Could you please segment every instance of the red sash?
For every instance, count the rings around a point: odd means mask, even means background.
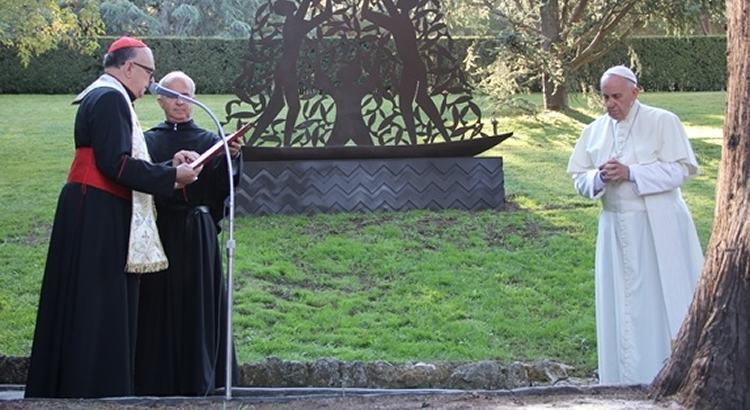
[[[96,166],[94,154],[92,147],[79,147],[76,150],[67,181],[97,188],[127,200],[131,200],[131,190],[110,180],[101,173]]]

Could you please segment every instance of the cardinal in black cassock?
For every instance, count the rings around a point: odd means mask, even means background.
[[[152,238],[157,238],[152,208],[145,209],[139,205],[153,203],[146,193],[167,195],[174,190],[176,182],[185,183],[195,178],[195,173],[184,174],[187,165],[176,169],[167,164],[153,164],[148,160],[145,142],[131,103],[142,95],[150,81],[154,65],[152,52],[140,41],[126,37],[113,42],[104,59],[105,73],[76,98],[75,103],[80,104],[75,119],[75,157],[66,183],[59,196],[42,285],[25,394],[26,397],[59,397],[78,398],[134,395],[133,383],[138,295],[138,273],[160,270],[167,264],[157,240],[130,242],[131,220],[147,221]],[[147,198],[144,203],[135,198]],[[155,261],[153,255],[161,255]]]
[[[156,195],[157,224],[162,242],[170,265],[165,271],[142,276],[140,291],[135,380],[136,395],[206,395],[225,385],[226,341],[226,287],[222,273],[222,253],[218,242],[219,222],[224,217],[225,201],[229,193],[229,179],[225,155],[220,155],[207,164],[196,182],[182,189],[175,190],[169,195]],[[203,152],[220,140],[218,136],[197,126],[191,117],[191,105],[178,98],[159,96],[159,101],[168,119],[145,133],[148,150],[154,162],[170,158],[180,150]],[[172,72],[163,78],[160,84],[192,97],[195,87],[191,79],[181,72]],[[241,160],[239,151],[233,161],[234,176],[232,183],[237,184],[239,180]],[[233,379],[238,379],[236,364],[233,359]]]

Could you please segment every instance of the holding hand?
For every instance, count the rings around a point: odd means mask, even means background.
[[[187,163],[182,163],[176,167],[177,172],[176,175],[175,185],[175,189],[180,189],[189,184],[195,182],[198,178],[198,176],[203,168],[203,166],[197,167],[194,169]]]
[[[599,167],[599,173],[602,180],[604,183],[615,182],[628,181],[630,176],[629,167],[621,163],[615,159],[609,159],[606,163]]]
[[[229,144],[229,150],[232,157],[232,158],[236,158],[238,157],[242,147],[244,144],[244,139],[242,138],[238,138],[238,139],[230,141]]]
[[[199,157],[199,154],[193,151],[182,150],[175,153],[172,162],[172,166],[177,167],[182,164],[190,164]]]

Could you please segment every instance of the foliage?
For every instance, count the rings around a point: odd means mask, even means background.
[[[575,195],[564,169],[574,141],[593,114],[578,107],[571,116],[547,112],[534,117],[524,115],[501,117],[501,128],[515,131],[515,136],[484,155],[503,156],[508,210],[475,212],[458,211],[292,216],[241,217],[237,219],[235,278],[235,337],[239,362],[257,361],[269,356],[309,361],[324,357],[365,361],[516,360],[555,359],[576,366],[579,374],[590,375],[596,367],[593,280],[593,260],[598,204]],[[70,96],[0,95],[0,166],[4,172],[0,182],[0,196],[4,199],[0,216],[0,354],[24,356],[29,354],[40,284],[57,195],[64,182],[73,153],[72,124],[76,107],[70,105]],[[715,177],[720,156],[724,93],[643,93],[643,102],[673,110],[683,119],[702,167],[701,174],[683,189],[704,245],[707,240],[713,217]],[[151,96],[135,102],[142,125],[157,123],[163,116]],[[202,96],[198,97],[218,112],[232,96]],[[197,112],[197,122],[207,127],[210,121]]]
[[[467,71],[471,73],[478,92],[492,97],[489,101],[489,109],[495,112],[503,110],[508,111],[526,113],[534,113],[538,107],[530,102],[523,96],[533,90],[525,79],[534,77],[536,73],[529,71],[527,67],[520,66],[513,61],[494,58],[495,48],[478,41],[471,44],[467,49],[467,54],[464,60]],[[491,53],[487,52],[489,47],[492,47]]]
[[[598,61],[581,68],[576,75],[570,75],[571,87],[581,84],[595,85],[598,89],[598,79],[607,67],[619,64],[631,66],[639,77],[640,87],[648,91],[684,91],[721,90],[725,88],[727,71],[726,60],[726,38],[722,36],[699,36],[695,37],[664,37],[657,40],[652,37],[631,38],[610,48]]]
[[[43,56],[31,59],[28,67],[23,68],[11,51],[0,48],[0,64],[12,68],[0,71],[0,93],[78,93],[102,73],[101,59],[114,37],[100,37],[97,41],[99,52],[92,56],[83,56],[73,50],[62,48],[51,51]],[[183,70],[194,78],[199,85],[198,92],[205,93],[226,93],[232,91],[232,82],[240,70],[240,56],[245,52],[247,40],[230,39],[162,38],[141,38],[153,49],[158,76],[173,70]]]
[[[614,46],[596,63],[589,64],[570,79],[573,87],[578,84],[597,85],[599,77],[606,67],[616,64],[630,64],[630,56],[639,56],[634,64],[646,91],[717,91],[723,89],[726,76],[725,54],[726,38],[701,36],[680,38],[649,37],[628,39],[622,44]],[[144,38],[154,51],[158,75],[177,69],[183,70],[195,78],[199,86],[199,92],[208,94],[236,92],[234,81],[242,71],[243,56],[248,52],[248,41],[238,39]],[[78,93],[101,72],[101,57],[112,38],[99,38],[98,54],[94,56],[83,56],[64,47],[49,52],[41,57],[31,58],[28,67],[22,67],[14,50],[0,47],[0,65],[6,69],[0,71],[0,93]],[[483,73],[474,80],[480,91],[494,96],[484,108],[487,114],[508,106],[507,96],[527,90],[539,92],[540,86],[523,80],[534,73],[518,66],[511,66],[511,62],[494,58],[500,40],[463,38],[454,40],[457,60],[465,63],[468,71]],[[254,67],[255,71],[274,70],[271,55],[255,55],[259,58]],[[525,105],[522,98],[513,97],[512,105]],[[493,64],[506,65],[508,69],[493,68]],[[496,91],[502,86],[506,87],[504,94]]]
[[[500,32],[504,28],[504,24],[496,19],[492,18],[490,9],[474,2],[473,0],[444,0],[440,2],[442,11],[444,14],[449,33],[455,37],[462,36],[482,37],[487,36],[492,36]]]
[[[478,0],[468,6],[475,7],[480,3],[489,10],[491,17],[504,27],[496,34],[501,40],[495,57],[502,62],[495,68],[513,71],[520,70],[534,75],[512,80],[525,82],[517,86],[522,89],[530,87],[526,82],[541,83],[545,98],[545,108],[558,110],[567,108],[566,92],[571,80],[585,66],[600,59],[614,45],[631,35],[634,30],[643,27],[646,23],[658,20],[673,27],[675,31],[685,32],[697,17],[708,12],[720,12],[719,3],[709,0],[657,0],[653,1],[637,0],[608,1],[604,0],[555,0],[541,1],[495,0]],[[503,89],[498,89],[498,97],[503,97]],[[509,76],[502,72],[501,77]]]
[[[91,53],[96,50],[97,43],[91,38],[102,33],[103,29],[96,1],[88,0],[73,1],[69,0],[0,0],[0,43],[16,52],[23,66],[27,65],[32,57],[41,55],[62,45],[82,51]]]
[[[118,0],[106,0],[101,4],[102,18],[106,27],[106,34],[115,36],[126,34],[141,36],[213,37],[234,38],[248,38],[251,31],[250,22],[261,0],[190,0],[186,1],[164,0],[140,0],[136,1]]]
[[[128,35],[141,36],[159,33],[159,23],[158,19],[150,15],[131,1],[125,0],[110,0],[102,2],[100,7],[101,13],[101,17],[105,25],[107,34],[121,35],[128,34]]]

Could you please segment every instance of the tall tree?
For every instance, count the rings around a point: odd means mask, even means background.
[[[727,0],[728,37],[727,41],[728,69],[727,106],[724,129],[724,140],[717,192],[715,220],[705,265],[689,314],[677,337],[671,358],[653,382],[653,394],[657,397],[677,395],[680,401],[689,408],[716,409],[749,409],[750,405],[750,323],[747,316],[750,311],[750,50],[750,0]]]
[[[226,37],[245,38],[250,37],[250,23],[261,0],[133,0],[106,0],[101,4],[102,16],[105,23],[107,34],[116,35],[124,34],[162,36]]]
[[[15,50],[20,59],[22,64],[27,65],[31,57],[40,55],[61,45],[66,45],[74,49],[86,52],[94,52],[98,47],[94,37],[102,33],[103,28],[96,1],[88,0],[0,0],[0,44]]]
[[[160,31],[160,23],[159,19],[153,16],[146,10],[133,2],[125,0],[107,0],[100,5],[101,16],[105,26],[106,34],[111,35],[132,35],[137,36],[154,35],[158,35]]]
[[[700,17],[717,8],[714,0],[618,0],[474,0],[486,8],[503,29],[498,35],[505,40],[497,59],[516,62],[509,65],[513,70],[536,71],[537,75],[527,80],[541,82],[544,95],[544,107],[551,110],[562,110],[568,107],[567,90],[569,82],[582,67],[600,58],[613,43],[623,40],[635,30],[650,22],[663,22],[675,29],[696,26]]]

